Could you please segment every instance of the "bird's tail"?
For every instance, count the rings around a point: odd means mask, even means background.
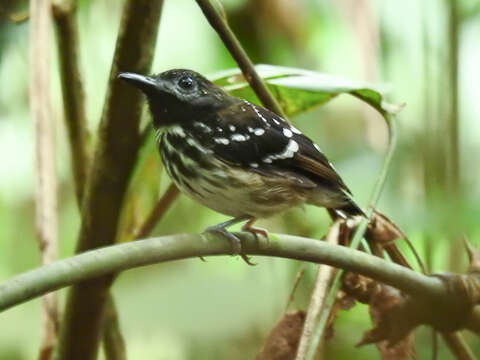
[[[343,218],[347,218],[357,216],[361,216],[366,217],[366,215],[363,211],[352,199],[348,198],[347,202],[344,204],[340,206],[333,209],[332,210],[341,217]]]

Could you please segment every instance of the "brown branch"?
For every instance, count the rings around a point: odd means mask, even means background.
[[[76,8],[70,3],[64,3],[60,5],[53,4],[53,12],[57,33],[59,52],[60,74],[66,123],[68,131],[74,182],[78,206],[81,208],[89,164],[89,137],[85,112],[85,99],[82,79],[78,62],[78,33],[74,15]],[[116,308],[108,305],[114,301],[110,293],[106,313],[105,324],[102,338],[107,359],[123,359],[120,354],[125,354],[124,342],[119,340],[121,336]]]
[[[115,242],[120,214],[129,179],[136,160],[140,140],[139,127],[142,103],[141,94],[115,79],[119,71],[131,71],[148,74],[152,61],[163,0],[130,0],[125,3],[111,71],[107,95],[99,130],[97,146],[94,156],[82,208],[82,224],[76,252],[82,252],[86,250],[111,244]],[[58,350],[58,360],[92,360],[96,359],[103,322],[104,307],[112,277],[107,276],[76,285],[68,293],[64,320],[62,324],[61,339]]]
[[[59,4],[55,2],[52,6],[57,38],[60,69],[60,75],[63,99],[66,126],[68,132],[74,183],[78,207],[81,208],[90,163],[89,154],[89,136],[85,111],[85,96],[82,78],[80,70],[78,50],[79,49],[78,28],[75,17],[76,7],[76,2],[66,0]],[[121,335],[118,318],[111,294],[110,294],[106,312],[105,325],[102,338],[107,359],[124,359],[119,355],[127,353],[121,340]]]
[[[154,207],[145,221],[135,233],[134,239],[139,239],[147,237],[153,230],[155,226],[162,218],[167,211],[180,194],[178,188],[172,183]]]
[[[212,5],[211,0],[195,0],[210,24],[220,37],[236,62],[250,85],[254,90],[265,107],[276,113],[286,119],[288,119],[280,106],[268,89],[265,83],[257,73],[252,62],[229,26],[224,12],[222,8],[219,11]],[[221,8],[221,3],[217,3]]]
[[[50,92],[50,41],[50,1],[32,0],[30,4],[31,37],[30,58],[30,99],[31,113],[35,123],[37,183],[36,188],[36,230],[39,246],[42,256],[42,264],[49,264],[56,260],[58,252],[58,231],[55,156],[55,141],[54,137],[55,127],[51,115]],[[57,293],[51,293],[43,296],[43,337],[39,355],[39,359],[48,360],[57,341],[58,319]]]
[[[77,25],[75,19],[75,7],[73,3],[66,1],[61,4],[53,4],[53,12],[57,39],[62,93],[66,126],[68,131],[72,165],[77,202],[80,208],[82,203],[89,165],[89,156],[87,123],[85,111],[85,99],[84,88],[80,69],[78,52],[79,46]]]

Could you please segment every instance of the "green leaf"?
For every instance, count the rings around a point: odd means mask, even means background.
[[[267,85],[288,116],[294,116],[326,103],[333,98],[341,94],[350,94],[368,103],[384,116],[398,112],[402,107],[385,102],[383,91],[376,86],[331,75],[300,69],[269,65],[257,65],[256,69],[260,76],[266,81]],[[219,72],[211,76],[212,81],[223,87],[233,95],[240,97],[252,102],[259,104],[260,102],[238,68]]]

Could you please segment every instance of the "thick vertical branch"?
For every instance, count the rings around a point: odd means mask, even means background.
[[[53,4],[53,10],[57,39],[60,70],[60,75],[64,109],[64,113],[69,140],[76,195],[79,207],[81,207],[84,191],[87,179],[87,173],[89,166],[89,157],[87,124],[85,112],[85,99],[83,83],[80,69],[78,51],[79,47],[78,40],[78,33],[75,18],[75,4],[69,1],[65,1],[60,4]]]
[[[60,75],[64,109],[64,115],[69,138],[73,176],[78,207],[81,209],[89,168],[89,136],[87,128],[84,87],[79,62],[79,49],[78,28],[75,17],[76,7],[76,1],[65,1],[52,4],[57,40],[60,69]],[[117,355],[126,353],[123,341],[117,341],[121,336],[114,300],[110,294],[108,302],[106,321],[103,337],[108,359],[120,359]]]
[[[265,107],[276,113],[286,119],[286,116],[278,103],[272,95],[264,82],[255,70],[254,66],[247,54],[234,34],[228,25],[226,17],[224,13],[220,14],[220,12],[212,5],[211,0],[196,0],[199,6],[210,24],[218,34],[233,57],[250,85],[255,91],[260,100]]]
[[[55,155],[55,127],[51,116],[50,91],[50,2],[43,0],[32,0],[30,4],[31,41],[30,48],[30,99],[31,113],[35,124],[36,144],[35,152],[36,156],[37,181],[36,188],[36,229],[37,237],[42,256],[42,263],[47,264],[56,260],[58,251],[58,230],[56,184]],[[43,338],[39,356],[39,359],[49,359],[57,339],[58,309],[56,293],[51,293],[43,296]]]
[[[120,212],[130,176],[135,163],[140,140],[139,127],[142,101],[140,93],[115,79],[119,71],[131,71],[148,74],[152,61],[163,0],[130,0],[125,3],[111,71],[107,95],[98,135],[98,144],[96,148],[82,209],[82,224],[77,248],[77,252],[112,244],[116,238]],[[59,347],[59,360],[96,360],[103,321],[104,309],[111,277],[104,277],[77,285],[71,289],[67,297],[67,302]]]

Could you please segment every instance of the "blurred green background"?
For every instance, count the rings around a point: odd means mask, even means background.
[[[478,44],[480,29],[480,0],[457,0],[453,10],[450,0],[223,0],[231,24],[254,62],[304,68],[384,85],[390,101],[407,105],[398,117],[399,143],[379,209],[393,219],[408,235],[432,271],[465,270],[466,259],[459,242],[463,234],[475,243],[480,239],[480,188],[478,158],[480,154],[480,48]],[[280,259],[255,258],[256,267],[248,267],[239,258],[221,257],[180,261],[133,270],[122,274],[113,288],[130,359],[253,359],[273,325],[283,314],[299,263]],[[28,88],[29,22],[13,23],[9,16],[27,11],[25,2],[2,0],[0,6],[0,274],[2,280],[39,265],[40,259],[34,235],[34,130],[29,111]],[[376,112],[353,97],[343,95],[324,106],[294,118],[295,125],[318,142],[337,168],[359,203],[365,206],[382,162],[387,136],[385,125]],[[208,75],[236,65],[206,21],[193,0],[166,0],[160,26],[153,71],[158,72],[175,67],[190,68]],[[93,138],[100,118],[123,2],[118,0],[80,0],[78,4],[81,66],[85,81],[89,127]],[[56,56],[52,54],[53,115],[57,124],[57,150],[61,257],[71,256],[75,245],[79,221],[71,175]],[[0,314],[0,359],[30,359],[37,355],[41,332],[40,300],[35,300]],[[326,344],[325,359],[375,359],[380,357],[374,346],[354,347],[371,323],[365,305],[341,313],[336,325],[334,338]],[[199,231],[226,218],[181,196],[155,230],[156,235]],[[329,220],[324,210],[307,206],[259,223],[270,230],[319,238],[326,232]],[[310,265],[290,308],[306,308],[315,275],[316,266]],[[430,358],[431,334],[425,329],[419,329],[417,339],[418,359]],[[163,192],[169,181],[154,166],[147,169],[145,188],[160,183]],[[458,122],[459,157],[454,156],[451,126]],[[143,219],[149,208],[139,203],[128,211]],[[480,353],[480,341],[466,334],[475,352]],[[440,349],[440,359],[451,359],[444,345]],[[459,163],[458,182],[454,175],[455,163]]]

